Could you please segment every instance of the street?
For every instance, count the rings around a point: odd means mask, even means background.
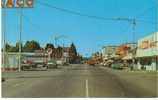
[[[64,66],[61,68],[57,69],[53,69],[45,71],[33,71],[11,72],[3,72],[1,76],[6,78],[6,81],[2,83],[2,97],[5,98],[15,97],[16,98],[31,98],[29,97],[38,98],[43,98],[72,97],[87,98],[100,97],[98,98],[105,97],[157,97],[158,93],[157,94],[158,87],[156,86],[157,84],[157,73],[155,72],[128,72],[116,70],[112,71],[114,70],[107,68],[99,66],[92,66],[81,64],[73,64],[75,65]]]

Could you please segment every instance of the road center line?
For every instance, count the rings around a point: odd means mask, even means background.
[[[86,79],[86,97],[88,98],[89,97],[88,84],[88,79]]]

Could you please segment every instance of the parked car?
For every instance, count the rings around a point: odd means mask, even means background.
[[[69,63],[65,61],[61,60],[58,60],[56,61],[57,65],[65,66],[70,64]]]
[[[34,60],[33,63],[34,63],[36,68],[39,68],[46,67],[46,61],[45,63],[42,59],[40,60]]]
[[[104,61],[103,66],[110,67],[111,67],[111,66],[113,62],[113,60],[109,60],[105,62]]]
[[[111,66],[111,68],[116,69],[121,69],[119,70],[123,69],[123,66],[125,66],[121,63],[113,63]]]
[[[62,60],[58,60],[56,61],[57,65],[64,65],[64,62]]]
[[[3,83],[5,80],[5,78],[2,77],[1,80]]]
[[[24,60],[23,62],[22,60],[21,68],[22,70],[26,70],[34,68],[36,66],[34,62],[33,64],[33,61],[29,60]]]
[[[63,63],[64,66],[68,66],[70,64],[66,62]]]
[[[47,66],[48,70],[50,68],[58,68],[57,65],[56,61],[52,60],[51,60],[47,62]]]

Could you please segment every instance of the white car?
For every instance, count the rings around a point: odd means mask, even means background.
[[[58,60],[56,61],[57,65],[63,65],[65,63],[61,60]]]

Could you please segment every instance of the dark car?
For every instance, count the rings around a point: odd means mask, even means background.
[[[5,78],[2,77],[1,80],[3,83],[5,80]]]
[[[47,62],[47,68],[57,68],[57,64],[56,61],[52,60],[51,60]]]

